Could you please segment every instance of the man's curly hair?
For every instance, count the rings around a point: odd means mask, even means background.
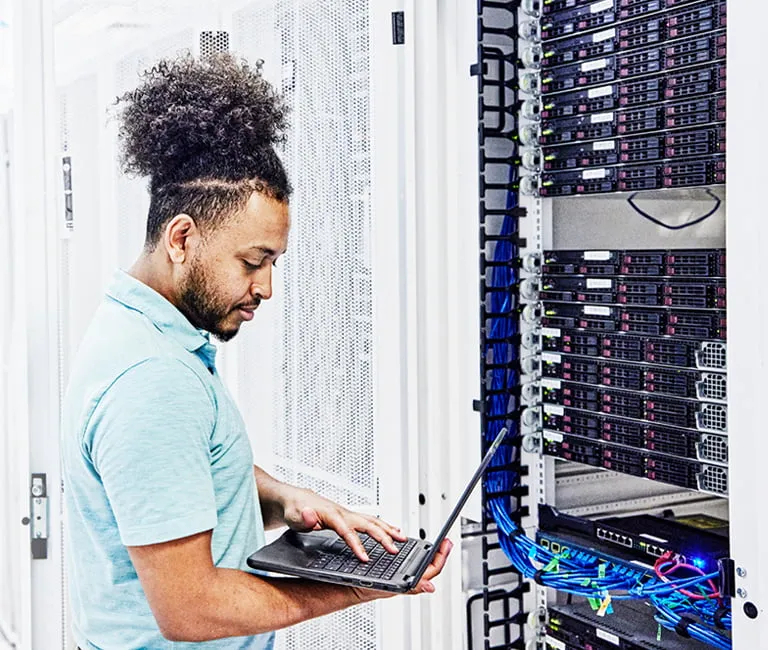
[[[225,53],[201,60],[188,55],[174,60],[163,60],[144,73],[142,85],[116,99],[120,121],[119,137],[122,150],[122,168],[126,172],[149,177],[150,199],[145,246],[150,251],[156,246],[165,223],[179,213],[189,214],[203,229],[214,227],[243,208],[254,190],[279,201],[287,201],[292,189],[274,146],[284,141],[287,110],[283,100],[262,76],[260,62],[254,66]]]

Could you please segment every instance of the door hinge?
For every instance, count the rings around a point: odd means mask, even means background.
[[[404,11],[392,12],[392,39],[393,45],[401,45],[405,43],[405,26]]]
[[[31,521],[30,531],[32,559],[47,559],[49,530],[48,515],[47,474],[32,474],[31,479],[30,497],[31,503]]]

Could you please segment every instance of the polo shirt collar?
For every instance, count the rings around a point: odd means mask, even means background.
[[[147,285],[122,270],[117,270],[106,293],[109,297],[129,308],[145,315],[162,333],[170,336],[187,350],[200,356],[209,368],[213,369],[215,360],[216,348],[210,341],[209,332],[195,328],[179,310],[163,296]]]

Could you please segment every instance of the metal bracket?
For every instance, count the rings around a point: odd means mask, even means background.
[[[403,45],[405,42],[405,18],[404,11],[396,11],[392,13],[392,41],[393,45]]]
[[[46,474],[32,474],[30,492],[31,508],[31,526],[30,531],[32,559],[48,559],[48,538],[49,534],[48,515],[47,478]]]
[[[64,196],[63,233],[63,237],[67,238],[71,236],[74,230],[73,198],[72,189],[72,160],[70,155],[66,154],[62,156],[62,168]]]

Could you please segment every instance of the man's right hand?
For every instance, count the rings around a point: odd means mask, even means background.
[[[453,546],[452,542],[448,539],[444,539],[434,557],[417,585],[408,593],[414,595],[425,593],[433,593],[435,589],[432,579],[441,573]],[[362,602],[369,602],[374,600],[396,596],[396,593],[368,589],[354,588],[359,597]]]

